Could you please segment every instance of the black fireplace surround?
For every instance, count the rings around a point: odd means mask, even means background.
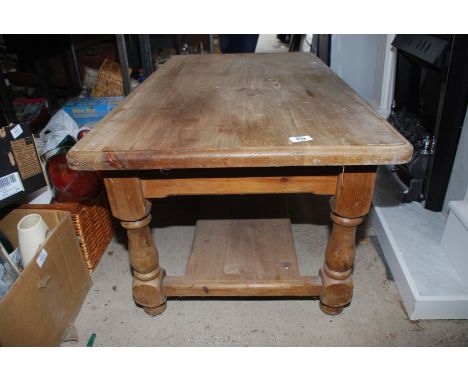
[[[389,120],[414,146],[414,153],[411,162],[406,165],[399,165],[394,168],[395,174],[403,185],[402,202],[422,201],[427,209],[434,211],[441,211],[447,189],[467,106],[468,94],[468,35],[397,35],[392,43],[397,50],[397,59],[394,100]]]

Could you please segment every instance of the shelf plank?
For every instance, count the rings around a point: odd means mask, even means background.
[[[166,277],[164,281],[165,295],[170,296],[316,296],[320,294],[322,284],[319,277],[301,276],[293,241],[290,220],[283,218],[270,219],[197,220],[191,256],[188,261],[186,276]]]
[[[293,241],[289,219],[238,219],[234,220],[201,220],[197,222],[192,249],[192,253],[189,259],[187,269],[187,276],[193,279],[208,280],[232,280],[293,279],[299,276],[299,269]]]

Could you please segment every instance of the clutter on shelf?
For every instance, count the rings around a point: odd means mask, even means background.
[[[11,124],[0,129],[0,208],[4,207],[19,201],[24,197],[46,186],[46,181],[44,176],[30,129],[27,125],[23,126],[19,124]]]
[[[79,127],[92,127],[103,118],[119,104],[124,98],[123,96],[117,96],[115,97],[94,97],[76,98],[68,100],[63,107],[63,111],[69,114]]]
[[[98,69],[91,68],[87,66],[84,66],[83,71],[82,90],[81,95],[85,96],[90,96],[91,92],[94,87],[96,83],[98,71]]]
[[[47,123],[51,117],[50,111],[48,107],[47,102],[44,98],[18,98],[12,101],[18,121],[18,122],[22,127],[28,126],[33,134],[41,130]]]
[[[123,82],[121,69],[119,64],[109,59],[105,59],[98,71],[95,84],[91,93],[92,97],[108,97],[123,96],[124,94]],[[131,71],[129,68],[129,74]]]
[[[82,257],[89,271],[94,270],[113,235],[113,230],[111,217],[103,189],[100,172],[76,171],[69,168],[66,159],[66,153],[78,140],[83,138],[102,119],[124,99],[120,66],[109,58],[105,58],[98,70],[84,65],[81,89],[81,95],[58,103],[63,105],[51,115],[47,99],[38,97],[31,98],[29,93],[20,92],[12,93],[13,99],[12,103],[19,123],[11,124],[0,129],[0,144],[2,159],[0,171],[0,207],[19,201],[26,195],[38,192],[45,188],[51,204],[27,204],[18,208],[14,214],[17,217],[14,228],[11,221],[5,232],[0,232],[0,303],[10,299],[10,295],[20,279],[19,275],[24,273],[31,263],[41,261],[41,250],[50,240],[50,232],[54,230],[57,221],[50,225],[40,215],[70,214],[73,229],[78,242]],[[132,79],[132,87],[138,86],[139,81]]]
[[[44,129],[39,134],[39,138],[35,141],[40,155],[42,155],[46,152],[56,148],[67,136],[77,137],[79,130],[79,126],[71,116],[67,112],[62,109],[57,112],[50,120]]]
[[[61,80],[59,71],[51,70],[51,76],[44,79],[43,83],[36,83],[37,73],[29,73],[19,66],[15,56],[0,55],[0,70],[4,73],[10,103],[14,109],[13,118],[1,108],[0,131],[0,208],[15,203],[24,203],[25,197],[38,193],[47,193],[48,197],[35,204],[24,204],[0,216],[0,328],[9,328],[0,332],[0,344],[4,346],[13,345],[55,345],[59,343],[66,329],[78,311],[91,283],[88,273],[95,269],[113,236],[113,226],[100,172],[76,171],[68,167],[66,153],[124,99],[123,84],[120,65],[113,61],[115,56],[111,50],[102,49],[98,55],[81,55],[77,86]],[[143,71],[130,69],[132,89],[144,80]],[[49,60],[48,69],[57,67],[53,62]],[[167,58],[164,54],[158,61],[161,65]]]

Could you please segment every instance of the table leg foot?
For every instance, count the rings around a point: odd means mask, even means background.
[[[338,216],[332,213],[331,217],[334,223],[331,237],[327,246],[325,263],[320,272],[320,276],[322,280],[323,286],[320,297],[321,308],[324,313],[335,315],[341,312],[344,306],[348,305],[352,299],[353,289],[353,283],[351,274],[355,251],[355,236],[356,226],[362,222],[362,218],[349,219]]]
[[[166,301],[162,286],[165,272],[159,265],[158,258],[158,253],[149,229],[148,225],[151,219],[150,215],[140,221],[132,222],[120,222],[127,230],[129,244],[130,260],[133,270],[134,279],[133,282],[133,294],[135,302],[144,308],[147,313],[154,315],[162,313],[165,309]]]
[[[145,312],[149,315],[156,316],[161,314],[166,310],[167,304],[168,303],[164,303],[164,304],[154,308],[145,307],[143,308]]]
[[[166,308],[166,297],[162,291],[162,284],[165,273],[161,268],[158,268],[159,274],[153,279],[148,279],[153,276],[155,271],[145,275],[134,271],[133,294],[135,302],[142,307],[147,314],[152,315],[158,315],[164,312]]]
[[[343,306],[339,307],[333,307],[320,303],[320,308],[322,312],[328,315],[335,316],[341,313],[344,309],[344,307]]]

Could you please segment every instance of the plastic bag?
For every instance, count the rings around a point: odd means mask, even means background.
[[[60,110],[54,115],[43,130],[39,133],[39,138],[36,142],[37,147],[40,155],[44,154],[44,153],[57,147],[60,142],[68,135],[76,138],[79,131],[79,127],[77,124],[69,114],[63,110]]]
[[[0,258],[0,301],[4,297],[18,277],[17,274],[9,263]],[[19,266],[21,261],[21,256],[18,249],[12,253],[8,255],[17,266]]]

